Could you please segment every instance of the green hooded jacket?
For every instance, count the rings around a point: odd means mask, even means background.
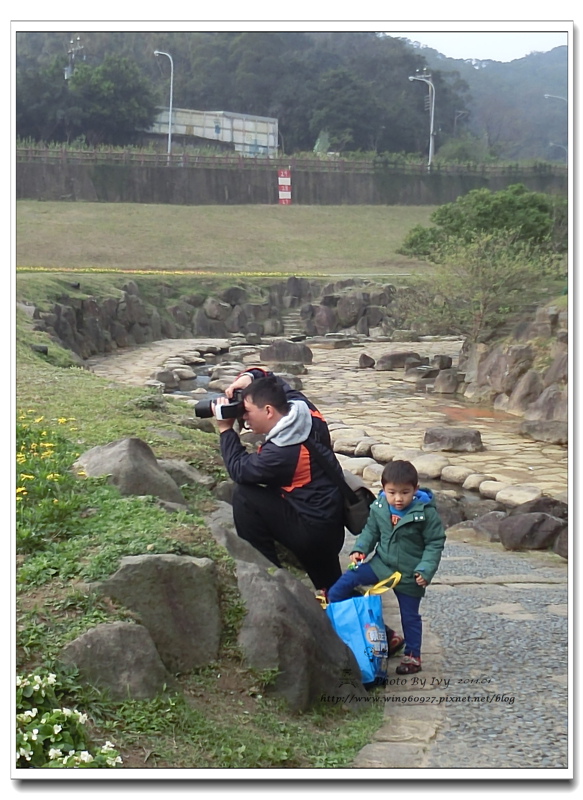
[[[407,595],[422,597],[425,593],[425,589],[416,583],[414,573],[418,572],[430,583],[438,568],[446,538],[444,528],[435,506],[432,491],[423,489],[430,499],[426,501],[415,499],[397,524],[393,526],[388,502],[382,490],[371,506],[367,523],[355,542],[351,552],[359,551],[367,555],[375,551],[369,563],[379,581],[389,577],[395,570],[403,574],[395,589]]]

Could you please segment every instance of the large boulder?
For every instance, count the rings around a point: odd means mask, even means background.
[[[237,286],[233,286],[223,290],[220,294],[220,299],[224,302],[229,304],[234,307],[242,304],[248,301],[248,293],[244,288]]]
[[[348,294],[340,297],[336,307],[336,311],[339,323],[341,327],[349,327],[355,325],[365,312],[366,308],[366,304],[360,294]]]
[[[446,355],[442,354],[437,354],[433,356],[432,363],[433,365],[438,367],[438,369],[443,370],[447,370],[452,368],[453,361],[451,356]]]
[[[566,422],[568,419],[568,391],[566,387],[553,384],[544,389],[538,399],[529,405],[525,411],[524,418],[528,420],[556,420]]]
[[[440,370],[435,379],[433,391],[434,393],[449,394],[455,394],[457,391],[459,386],[462,381],[462,377],[454,367]]]
[[[490,511],[483,515],[475,518],[471,522],[472,527],[477,531],[483,534],[485,538],[492,542],[500,542],[499,530],[501,522],[507,517],[505,511]]]
[[[391,340],[395,342],[415,342],[420,341],[420,336],[419,332],[415,330],[403,329],[394,330],[391,335]]]
[[[294,342],[284,339],[280,339],[269,346],[261,349],[260,356],[263,363],[278,362],[291,362],[305,364],[312,364],[313,356],[311,349],[306,345],[300,342]]]
[[[484,449],[479,431],[472,428],[458,428],[442,426],[438,426],[426,429],[422,448],[426,451],[478,452]]]
[[[122,495],[152,495],[173,503],[186,504],[186,501],[176,483],[165,470],[161,468],[151,448],[143,441],[135,437],[130,437],[92,448],[81,455],[73,465],[76,472],[83,472],[89,477],[110,476],[110,482],[117,487]]]
[[[480,386],[488,385],[492,387],[496,393],[510,394],[515,386],[519,378],[531,368],[534,360],[534,350],[528,345],[514,345],[505,349],[501,346],[497,346],[486,355],[479,363],[477,373],[477,381]]]
[[[528,406],[535,401],[539,397],[543,390],[543,384],[541,376],[536,370],[530,369],[520,377],[509,396],[508,402],[504,410],[509,413],[518,415],[522,415]]]
[[[554,545],[557,538],[565,529],[568,525],[565,521],[541,512],[510,515],[500,522],[499,531],[500,541],[506,550],[548,549]]]
[[[443,524],[446,529],[464,520],[465,517],[463,505],[458,498],[453,497],[444,492],[436,491],[434,495],[437,510],[439,514]]]
[[[231,313],[231,306],[227,303],[221,301],[216,298],[209,296],[204,302],[202,307],[207,317],[212,320],[217,320],[223,322],[228,318]]]
[[[442,470],[451,464],[446,457],[433,453],[427,453],[410,459],[417,471],[420,479],[435,479],[440,478]]]
[[[542,491],[539,486],[525,485],[512,485],[500,491],[496,496],[496,501],[506,506],[512,507],[519,506],[529,501],[536,500],[542,496]]]
[[[372,368],[375,364],[375,359],[365,353],[361,353],[359,357],[358,366],[361,369]]]
[[[185,461],[180,459],[158,459],[158,463],[161,468],[165,470],[179,487],[186,485],[191,486],[203,486],[209,489],[213,488],[217,482],[215,478],[202,472]]]
[[[339,324],[337,312],[335,308],[330,306],[322,304],[316,307],[312,320],[306,320],[306,332],[312,335],[324,335],[328,333],[332,333],[338,330]],[[308,329],[308,321],[312,324],[314,330]]]
[[[568,520],[568,504],[552,497],[543,495],[541,497],[525,502],[520,505],[513,508],[509,511],[509,515],[525,514],[530,513],[544,513],[563,520]]]
[[[237,535],[234,524],[232,507],[231,503],[233,492],[236,487],[232,482],[225,482],[222,488],[222,496],[229,500],[220,499],[219,493],[214,493],[217,498],[217,508],[205,518],[205,523],[216,542],[225,548],[231,557],[238,561],[253,563],[265,568],[273,567],[271,562],[248,542]]]
[[[216,659],[219,650],[221,625],[216,567],[211,559],[169,554],[151,554],[123,557],[118,571],[98,587],[101,593],[116,600],[139,615],[143,624],[147,629],[166,668],[173,673],[189,671],[195,667],[205,665]]]
[[[389,371],[404,367],[407,358],[413,357],[420,359],[419,354],[413,351],[401,351],[395,352],[387,353],[378,358],[374,366],[374,369],[380,371]]]
[[[553,383],[564,384],[568,382],[568,353],[564,351],[557,354],[549,367],[545,372],[543,377],[543,381],[545,388],[553,384]]]
[[[61,652],[60,658],[64,663],[76,666],[83,680],[107,691],[113,700],[140,699],[150,699],[163,690],[165,685],[172,681],[172,677],[167,671],[146,628],[132,623],[116,622],[101,624],[78,637],[67,645]]]
[[[565,421],[545,420],[523,420],[519,428],[519,433],[523,436],[528,437],[536,441],[544,442],[553,444],[566,445],[568,442],[568,423]]]
[[[327,616],[320,606],[312,591],[285,570],[277,568],[272,575],[257,565],[238,561],[236,567],[239,590],[247,610],[237,641],[248,665],[258,670],[277,670],[277,675],[269,691],[285,699],[293,711],[304,711],[321,700],[322,695],[343,695],[341,689],[348,683],[353,696],[366,697],[366,692],[361,683],[360,670],[352,652],[335,633]]]
[[[454,465],[444,468],[440,476],[442,481],[461,485],[474,471],[470,468]]]

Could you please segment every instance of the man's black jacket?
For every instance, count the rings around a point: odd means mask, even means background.
[[[277,377],[293,407],[289,416],[283,418],[284,431],[273,438],[265,442],[257,453],[248,453],[241,443],[238,434],[232,429],[223,432],[220,437],[221,451],[228,473],[234,482],[240,484],[258,484],[272,487],[289,500],[306,522],[314,524],[328,523],[336,527],[342,524],[343,512],[343,497],[339,488],[313,459],[307,447],[303,443],[308,436],[342,480],[342,470],[332,449],[328,426],[319,411],[300,391],[292,389],[285,381]],[[272,375],[259,368],[247,370],[255,378]]]

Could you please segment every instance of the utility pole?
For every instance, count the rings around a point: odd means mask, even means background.
[[[69,57],[69,64],[64,69],[64,78],[67,80],[72,77],[75,69],[75,59],[77,55],[83,52],[82,60],[85,60],[84,47],[81,43],[80,37],[78,35],[75,40],[70,40],[69,48],[67,52]]]

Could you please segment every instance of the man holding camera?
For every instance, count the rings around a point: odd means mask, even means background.
[[[342,575],[338,555],[344,542],[343,498],[340,490],[313,457],[305,443],[309,437],[310,443],[342,478],[342,471],[332,449],[328,427],[317,408],[300,392],[291,388],[285,381],[259,368],[253,368],[239,376],[225,391],[226,398],[219,398],[214,405],[220,436],[221,451],[228,473],[236,485],[233,495],[233,515],[238,535],[249,542],[275,565],[281,567],[275,548],[276,540],[292,552],[301,562],[317,590],[326,590]],[[265,434],[265,442],[256,453],[248,453],[234,428],[235,418],[221,419],[220,406],[228,403],[240,389],[243,406],[243,420],[255,434]]]

